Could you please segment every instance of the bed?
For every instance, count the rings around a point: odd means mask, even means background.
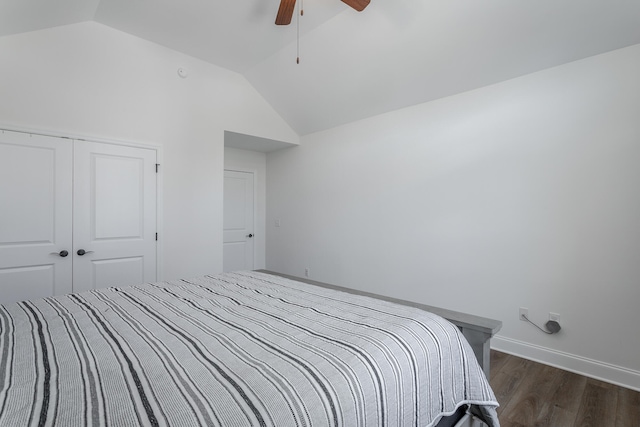
[[[71,426],[345,426],[434,426],[452,422],[450,415],[472,412],[491,427],[499,425],[495,410],[498,404],[474,353],[458,328],[436,314],[393,302],[318,286],[263,272],[248,271],[118,288],[109,288],[0,306],[0,425],[15,426],[48,425]]]

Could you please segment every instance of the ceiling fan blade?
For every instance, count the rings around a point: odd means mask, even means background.
[[[287,25],[291,22],[295,6],[296,0],[281,0],[275,23],[277,25]]]
[[[370,0],[341,0],[345,3],[357,11],[361,11],[365,9],[370,2]]]

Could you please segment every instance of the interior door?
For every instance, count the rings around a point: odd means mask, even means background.
[[[254,173],[248,172],[225,170],[224,175],[224,196],[223,267],[224,271],[250,270],[254,269]]]
[[[73,249],[74,267],[73,280],[75,292],[112,286],[122,286],[156,281],[156,150],[90,142],[84,142],[75,144],[74,157],[74,245]]]
[[[0,130],[0,304],[67,293],[72,292],[72,158],[72,140]]]

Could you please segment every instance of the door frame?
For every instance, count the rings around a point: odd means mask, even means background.
[[[163,281],[163,261],[162,257],[163,251],[163,166],[163,146],[155,144],[149,144],[130,141],[110,139],[92,136],[71,133],[55,130],[34,128],[11,125],[0,122],[0,130],[58,138],[63,138],[78,141],[84,141],[149,149],[156,151],[156,161],[159,166],[156,175],[156,225],[158,236],[156,243],[156,281]],[[254,173],[254,182],[255,180],[255,171]]]
[[[258,244],[263,242],[264,236],[266,230],[260,230],[260,232],[256,233],[259,229],[257,226],[258,214],[258,190],[257,183],[258,169],[229,166],[225,164],[223,168],[223,181],[224,179],[224,173],[228,171],[246,173],[251,173],[253,178],[253,222],[252,226],[254,235],[253,254],[253,259],[254,269],[256,269],[257,252]],[[224,256],[224,249],[223,251],[223,258]],[[224,264],[224,258],[223,260],[223,266]]]

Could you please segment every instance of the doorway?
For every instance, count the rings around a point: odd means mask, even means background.
[[[223,249],[223,271],[254,270],[255,232],[255,176],[253,172],[224,170],[224,206]]]

